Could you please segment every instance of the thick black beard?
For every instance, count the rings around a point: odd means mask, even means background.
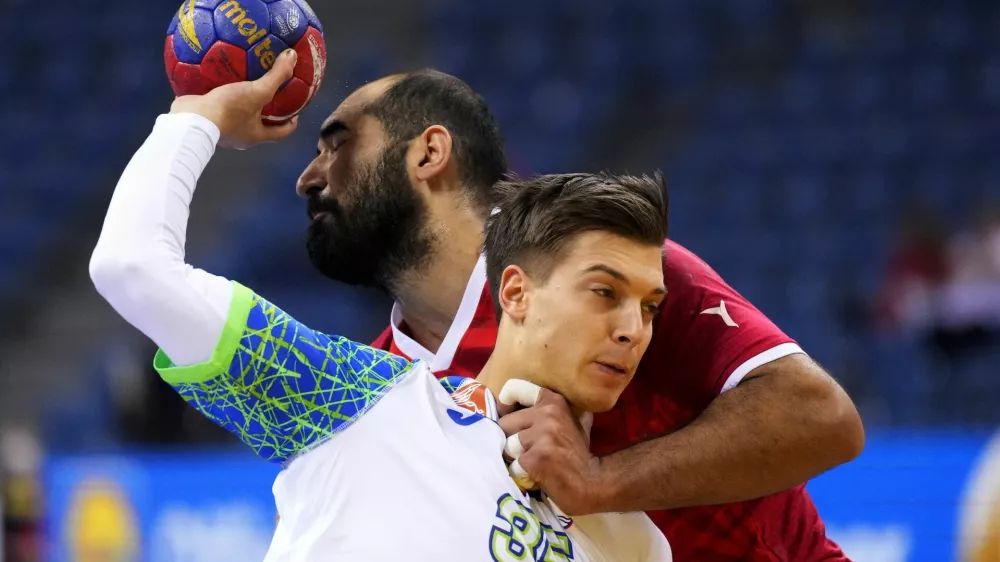
[[[381,288],[391,294],[406,273],[422,270],[429,261],[434,247],[434,235],[427,230],[427,206],[413,188],[406,173],[404,156],[406,144],[381,153],[375,165],[367,166],[351,176],[346,184],[348,206],[342,206],[334,199],[315,195],[309,199],[309,212],[325,212],[329,214],[311,222],[307,231],[306,246],[311,262],[325,277],[351,285]]]

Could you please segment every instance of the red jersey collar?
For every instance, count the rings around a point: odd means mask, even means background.
[[[471,275],[455,318],[435,355],[402,331],[403,314],[399,302],[394,302],[391,313],[390,325],[392,333],[392,340],[398,350],[412,360],[424,360],[434,373],[449,369],[461,341],[474,318],[487,282],[485,256],[481,255]]]

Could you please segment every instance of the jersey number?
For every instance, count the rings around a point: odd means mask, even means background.
[[[574,559],[569,539],[565,533],[553,531],[550,526],[542,526],[532,510],[508,494],[504,494],[498,501],[497,520],[490,535],[490,550],[493,560],[497,562],[531,561],[540,562],[567,562]],[[558,544],[553,546],[549,539],[550,533]]]

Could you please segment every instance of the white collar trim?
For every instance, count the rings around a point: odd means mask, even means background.
[[[455,318],[435,355],[405,333],[400,329],[403,319],[402,309],[398,301],[393,304],[390,322],[393,340],[397,348],[411,360],[424,360],[434,373],[450,368],[459,345],[474,317],[480,302],[483,290],[486,284],[486,268],[485,255],[481,255],[471,275]]]

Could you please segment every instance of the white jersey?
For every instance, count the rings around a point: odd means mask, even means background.
[[[160,116],[152,134],[132,159],[116,189],[91,266],[91,275],[100,293],[129,321],[161,346],[154,361],[157,370],[193,407],[237,436],[263,458],[284,466],[273,487],[280,520],[266,559],[271,562],[432,560],[436,561],[573,560],[670,560],[669,548],[659,532],[643,514],[608,514],[569,519],[542,495],[527,496],[512,482],[502,458],[504,435],[496,420],[495,401],[486,388],[470,379],[437,381],[427,366],[339,337],[312,331],[248,288],[184,264],[184,243],[188,210],[198,178],[214,151],[219,132],[211,122],[194,115]]]
[[[544,527],[530,508],[528,500],[509,476],[501,455],[505,436],[497,424],[485,417],[459,408],[424,363],[418,363],[399,378],[390,391],[348,429],[291,462],[272,486],[280,518],[267,561],[328,560],[513,560],[591,560],[574,550],[567,534],[550,524]]]

